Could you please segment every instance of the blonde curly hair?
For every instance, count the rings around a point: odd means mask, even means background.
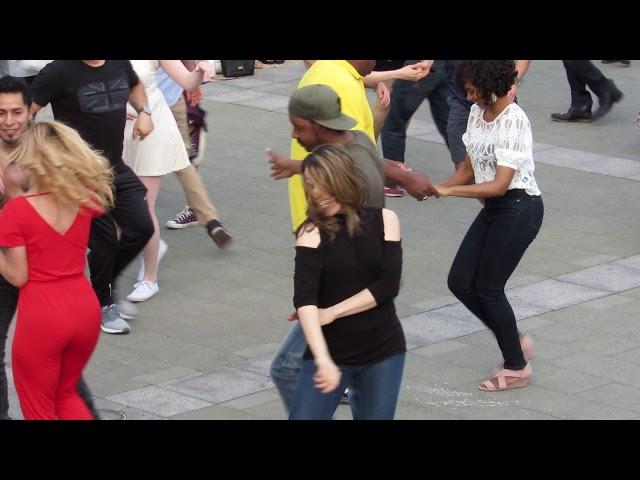
[[[91,148],[75,130],[59,122],[35,123],[22,137],[8,160],[30,175],[31,188],[49,192],[57,197],[62,203],[104,209],[110,208],[113,204],[113,173],[107,159]]]

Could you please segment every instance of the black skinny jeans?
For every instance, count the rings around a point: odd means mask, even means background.
[[[115,193],[114,206],[110,211],[100,217],[93,220],[90,235],[88,261],[92,285],[102,307],[114,303],[111,288],[120,274],[145,246],[154,232],[154,228],[145,198],[147,189],[127,165],[122,164],[114,166],[114,189]],[[116,223],[121,230],[121,234],[118,239]]]
[[[489,198],[466,234],[453,262],[448,279],[448,285],[452,293],[477,317],[494,333],[505,362],[505,368],[515,370],[523,369],[526,364],[520,345],[515,316],[504,292],[506,283],[518,264],[526,250],[538,233],[542,223],[544,212],[543,200],[540,196],[530,196],[523,190],[509,190],[503,197]]]

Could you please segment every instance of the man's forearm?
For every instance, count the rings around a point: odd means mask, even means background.
[[[131,89],[129,97],[129,102],[137,112],[141,110],[148,105],[148,100],[142,82],[140,82]]]

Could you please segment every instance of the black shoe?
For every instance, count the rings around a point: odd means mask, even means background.
[[[592,121],[592,116],[591,105],[584,105],[580,106],[571,106],[567,113],[552,113],[551,118],[553,121],[564,122],[578,122],[587,123]]]
[[[623,94],[615,85],[612,80],[610,82],[610,89],[603,94],[599,99],[599,107],[597,111],[593,114],[593,120],[599,119],[609,112],[613,105],[619,102],[623,98]]]
[[[604,64],[620,63],[624,66],[629,66],[630,64],[630,60],[602,60],[601,62]]]
[[[210,237],[211,237],[218,247],[222,249],[230,243],[232,239],[231,235],[226,231],[219,221],[215,220],[211,220],[207,225],[207,231]]]

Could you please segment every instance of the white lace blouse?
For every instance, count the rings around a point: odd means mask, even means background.
[[[512,103],[505,108],[492,122],[486,122],[483,118],[483,110],[475,103],[471,108],[466,132],[462,137],[473,167],[476,184],[494,181],[497,166],[504,166],[514,169],[515,173],[508,189],[524,189],[528,194],[536,196],[541,194],[534,176],[534,165],[532,151],[532,136],[530,122],[525,113],[519,105]]]

